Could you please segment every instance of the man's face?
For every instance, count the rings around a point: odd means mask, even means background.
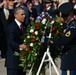
[[[3,0],[3,5],[4,3],[3,7],[6,8],[8,7],[8,0]]]
[[[32,9],[32,4],[31,3],[27,5],[27,6],[29,10]]]
[[[76,4],[76,0],[72,0],[73,3]]]
[[[16,19],[20,22],[24,22],[25,18],[25,11],[23,10],[19,10],[14,14],[15,18]]]

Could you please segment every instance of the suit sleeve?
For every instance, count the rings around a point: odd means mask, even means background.
[[[6,32],[6,36],[7,42],[8,47],[12,48],[13,51],[16,51],[14,50],[18,51],[19,49],[19,43],[17,42],[15,37],[16,37],[17,36],[18,37],[17,35],[15,36],[16,32],[15,33],[15,28],[11,27],[8,27]]]
[[[51,44],[49,45],[66,45],[70,43],[68,42],[71,42],[74,37],[75,39],[76,35],[76,28],[69,28],[65,34],[64,32],[64,35],[59,38],[55,39],[54,38],[50,39],[49,43]]]

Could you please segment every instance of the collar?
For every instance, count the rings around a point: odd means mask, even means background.
[[[67,23],[67,28],[70,24],[74,19],[75,18],[73,18]]]
[[[6,14],[6,9],[9,15],[9,10],[6,8],[3,9],[5,14]]]
[[[16,18],[15,21],[19,27],[20,29],[21,22],[19,22]]]

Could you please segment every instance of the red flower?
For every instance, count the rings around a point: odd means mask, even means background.
[[[28,39],[25,39],[25,42],[28,42]]]
[[[36,33],[32,32],[32,36],[33,35]]]
[[[60,33],[58,32],[57,30],[56,34]]]
[[[25,56],[25,53],[20,54],[23,56]]]
[[[51,19],[52,18],[48,17],[48,21],[51,21]]]
[[[36,40],[36,38],[32,38],[32,42],[35,42]]]
[[[45,70],[43,67],[42,70]]]
[[[56,29],[54,25],[52,28],[53,31]]]
[[[40,24],[36,23],[35,26],[38,26]]]
[[[29,51],[30,50],[30,46],[27,46],[27,50]]]
[[[37,22],[35,26],[37,28],[35,29],[40,29],[40,26]]]

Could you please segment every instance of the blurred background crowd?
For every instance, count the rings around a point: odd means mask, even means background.
[[[0,50],[1,58],[5,58],[6,53],[7,49],[6,36],[6,29],[9,24],[14,20],[13,10],[17,7],[23,7],[25,9],[26,13],[26,17],[24,23],[24,24],[27,29],[27,26],[30,22],[31,20],[35,20],[37,16],[41,14],[42,11],[48,11],[49,14],[54,17],[57,15],[59,15],[58,8],[58,7],[61,3],[61,0],[48,0],[50,1],[46,0],[47,1],[43,0],[0,0]],[[69,0],[69,1],[74,3],[75,4],[76,4],[76,0]],[[76,10],[76,5],[75,8]],[[64,0],[66,1],[68,0]]]

